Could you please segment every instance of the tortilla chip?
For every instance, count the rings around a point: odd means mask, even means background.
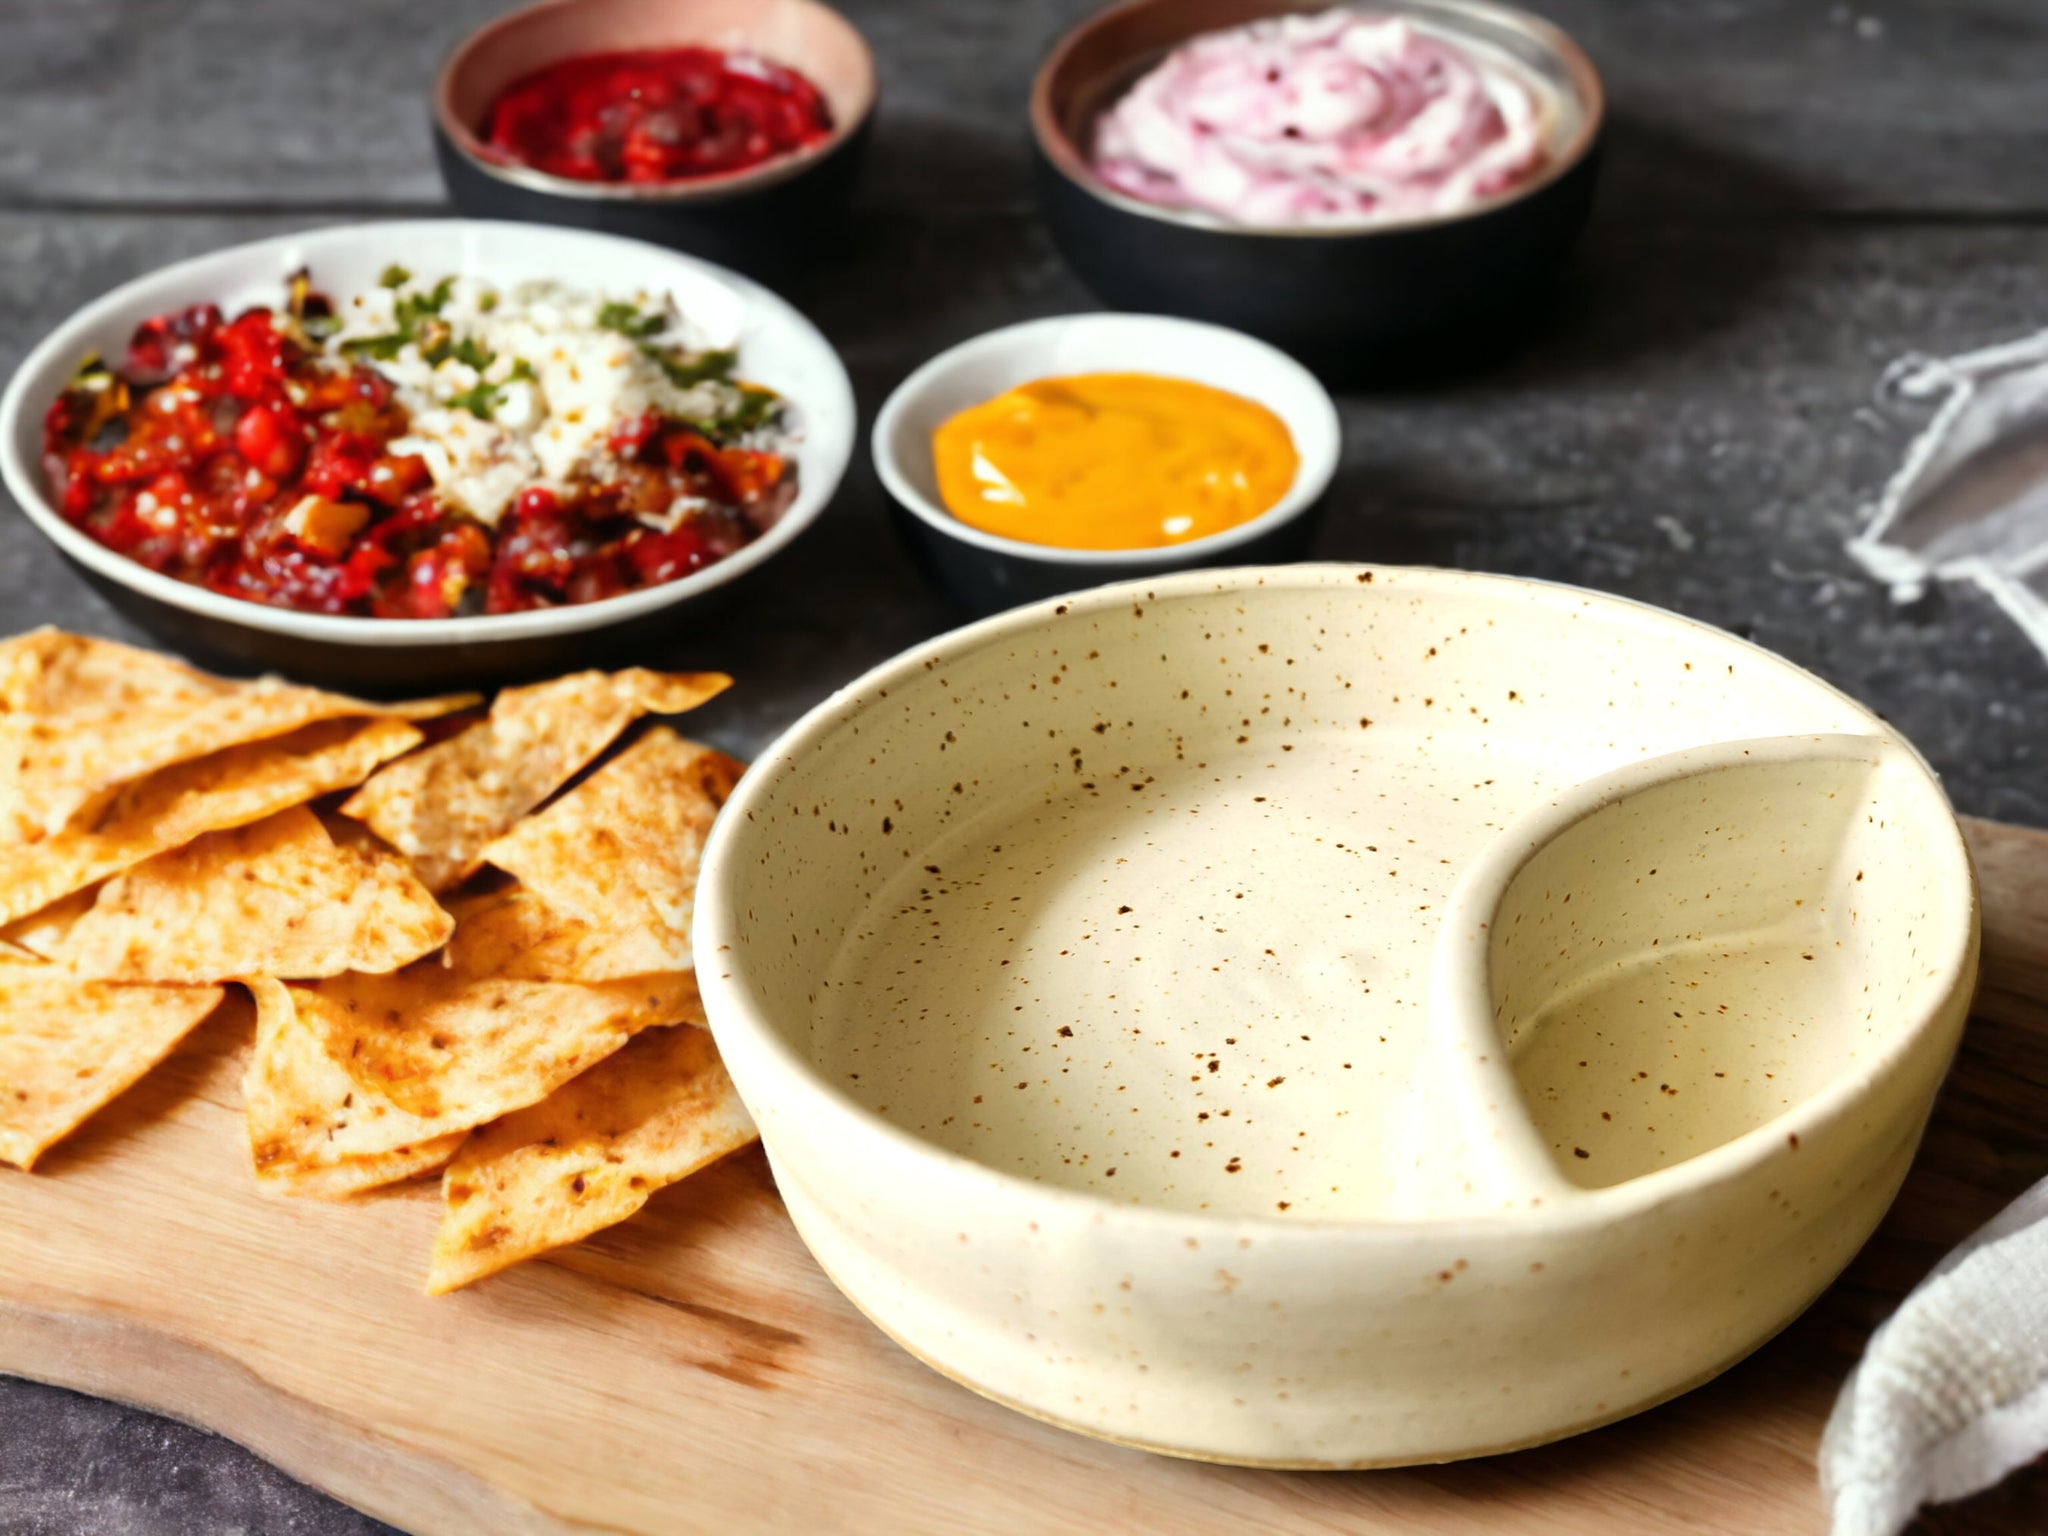
[[[403,857],[383,839],[364,824],[325,806],[313,806],[313,810],[335,846],[391,857]]]
[[[467,1140],[443,1177],[444,1216],[436,1240],[427,1292],[441,1295],[536,1254],[572,1243],[634,1215],[653,1192],[756,1140],[757,1133],[725,1070],[707,1030],[683,1025],[648,1031],[538,1104],[483,1127]]]
[[[446,1163],[467,1136],[466,1128],[442,1132],[360,1087],[324,1053],[318,1036],[298,1020],[293,991],[277,980],[263,978],[248,983],[257,1005],[256,1041],[244,1077],[245,1114],[253,1164],[259,1184],[275,1192],[329,1199],[342,1198],[430,1172]]]
[[[485,861],[514,875],[552,909],[578,919],[614,939],[614,962],[648,974],[691,968],[690,936],[699,863],[712,822],[743,769],[730,757],[684,740],[668,728],[655,728],[544,811],[525,820],[484,849]]]
[[[318,723],[282,738],[240,746],[157,773],[123,791],[92,826],[75,826],[36,843],[0,844],[0,925],[13,922],[166,850],[180,847],[205,833],[248,824],[328,792],[358,784],[379,764],[417,744],[421,734],[406,722],[345,719]]]
[[[410,859],[429,888],[439,893],[459,883],[480,865],[479,850],[566,783],[643,713],[680,713],[704,703],[731,684],[719,674],[667,674],[632,668],[615,674],[587,672],[499,694],[486,720],[379,773],[342,807],[345,814],[359,818]]]
[[[93,638],[42,630],[19,638],[0,659],[0,838],[27,840],[55,834],[115,789],[151,773],[247,743],[272,739],[315,722],[340,717],[427,718],[473,703],[471,696],[384,706],[266,678],[247,683],[213,677],[160,654]]]
[[[204,835],[186,846],[162,853],[105,884],[91,909],[40,952],[83,976],[129,982],[204,982],[261,976],[303,979],[352,972],[389,973],[441,947],[455,926],[399,857],[338,848],[315,815],[301,805],[247,826]]]
[[[88,888],[73,893],[0,931],[0,941],[21,951],[25,957],[41,961],[50,960],[50,950],[63,942],[75,924],[91,910],[98,894],[97,888]]]
[[[447,902],[458,923],[444,962],[465,976],[528,980],[603,982],[648,974],[644,961],[648,947],[634,935],[621,936],[557,912],[515,881],[501,889],[458,896]]]
[[[27,1170],[47,1148],[64,1138],[158,1063],[222,1001],[221,987],[127,986],[80,980],[53,965],[0,958],[0,1160]]]
[[[469,977],[429,959],[389,976],[348,975],[293,990],[299,1017],[319,1036],[324,1051],[358,1084],[444,1129],[474,1126],[536,1101],[614,1051],[640,1029],[703,1017],[693,975],[647,977],[595,985]]]

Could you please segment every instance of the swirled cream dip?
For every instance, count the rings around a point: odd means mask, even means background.
[[[1273,227],[1375,223],[1458,213],[1536,176],[1546,164],[1553,102],[1545,87],[1512,61],[1480,45],[1466,46],[1400,18],[1340,8],[1319,14],[1285,16],[1197,37],[1174,51],[1099,119],[1093,146],[1094,169],[1110,187],[1146,201],[1210,214],[1236,224]]]

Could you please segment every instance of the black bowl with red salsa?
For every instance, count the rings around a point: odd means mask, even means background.
[[[436,76],[430,96],[435,153],[452,202],[466,216],[560,225],[623,235],[694,253],[785,288],[837,253],[877,97],[874,59],[856,27],[820,0],[541,0],[490,19],[453,49]]]
[[[598,311],[620,340],[650,357],[672,381],[712,382],[721,408],[685,418],[648,410],[616,418],[570,477],[526,484],[489,519],[474,515],[437,484],[399,386],[379,363],[401,355],[422,369],[452,358],[474,364],[475,386],[434,403],[439,413],[466,412],[487,423],[515,385],[534,388],[518,359],[508,369],[438,316],[451,284],[427,288],[399,272],[393,330],[337,343],[345,319],[302,273],[281,305],[229,315],[210,303],[159,316],[138,326],[118,367],[91,359],[47,410],[43,469],[60,515],[94,540],[150,569],[223,595],[307,613],[401,620],[508,614],[588,603],[682,579],[723,559],[767,530],[795,494],[795,470],[776,435],[783,404],[773,393],[732,379],[732,353],[656,347],[657,317],[611,302]]]

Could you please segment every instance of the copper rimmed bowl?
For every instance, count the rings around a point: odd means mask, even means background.
[[[1235,328],[1275,343],[1327,373],[1354,376],[1409,371],[1492,346],[1516,332],[1561,268],[1591,209],[1604,113],[1603,86],[1589,58],[1564,32],[1532,14],[1484,0],[1376,0],[1372,7],[1514,64],[1539,83],[1551,107],[1549,166],[1534,179],[1453,215],[1355,225],[1280,228],[1231,225],[1206,214],[1145,202],[1109,187],[1091,169],[1090,150],[1097,118],[1172,49],[1197,36],[1288,13],[1327,10],[1329,0],[1131,0],[1084,21],[1057,44],[1036,75],[1031,105],[1043,213],[1066,259],[1097,294],[1117,307],[1181,314]]]
[[[493,20],[458,45],[443,63],[432,88],[431,109],[437,160],[457,210],[474,217],[553,223],[650,240],[772,278],[794,270],[847,205],[876,98],[876,69],[863,37],[844,17],[816,0],[547,0]],[[579,55],[692,45],[750,52],[803,73],[824,93],[834,129],[823,143],[735,173],[655,185],[580,182],[512,163],[486,145],[479,131],[491,103],[508,85],[551,63]]]

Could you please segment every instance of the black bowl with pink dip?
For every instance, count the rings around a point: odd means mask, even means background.
[[[1223,60],[1181,51],[1200,40],[1255,24],[1307,29],[1332,16],[1330,0],[1131,0],[1093,16],[1059,41],[1038,71],[1030,104],[1043,211],[1062,254],[1102,300],[1122,308],[1189,315],[1261,336],[1339,380],[1383,379],[1430,372],[1493,353],[1527,326],[1585,224],[1596,179],[1605,102],[1598,74],[1579,46],[1547,21],[1489,0],[1361,0],[1345,10],[1400,23],[1417,60],[1409,80],[1378,78],[1343,52],[1347,37],[1313,55],[1305,78],[1270,64],[1270,52]],[[1468,99],[1533,107],[1520,117],[1488,104],[1458,139],[1473,169],[1389,194],[1371,158],[1412,150],[1380,123],[1401,116],[1403,95],[1486,80]],[[1365,166],[1361,180],[1329,175],[1319,138],[1348,108],[1330,83],[1370,93],[1328,153]],[[1219,130],[1212,126],[1219,99],[1242,115]]]
[[[817,0],[546,0],[490,22],[460,43],[443,62],[431,90],[431,119],[437,160],[456,210],[471,217],[548,223],[638,238],[694,254],[773,281],[797,272],[846,213],[878,91],[873,59],[862,36],[845,18]],[[797,146],[714,172],[664,180],[585,179],[539,168],[492,139],[492,118],[502,97],[549,69],[596,56],[632,56],[679,49],[714,50],[765,74],[791,72],[798,86],[822,99],[823,128]],[[653,127],[678,135],[674,120]]]

